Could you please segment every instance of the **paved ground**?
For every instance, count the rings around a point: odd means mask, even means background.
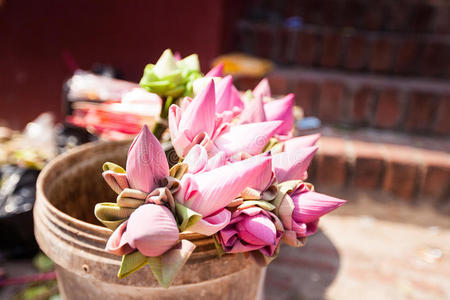
[[[279,258],[269,266],[266,284],[266,300],[301,299],[450,299],[450,221],[448,216],[441,215],[427,205],[413,206],[387,200],[378,202],[373,198],[383,195],[369,194],[362,192],[345,192],[343,196],[353,200],[346,206],[321,220],[321,232],[310,238],[306,246],[302,248],[283,247]]]

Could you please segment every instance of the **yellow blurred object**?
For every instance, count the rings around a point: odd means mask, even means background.
[[[273,67],[273,63],[271,61],[250,56],[245,54],[239,53],[231,53],[217,57],[213,62],[212,65],[215,66],[221,63],[225,64],[224,65],[224,72],[227,76],[229,74],[235,76],[262,77],[266,74],[271,71]]]

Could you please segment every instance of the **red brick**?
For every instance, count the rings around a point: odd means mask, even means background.
[[[353,35],[348,38],[347,45],[347,50],[343,52],[346,54],[344,61],[344,67],[353,70],[360,70],[365,66],[367,58],[368,44],[366,37],[359,35]]]
[[[415,72],[417,66],[417,62],[418,54],[419,49],[417,41],[413,39],[406,39],[401,41],[398,48],[396,58],[394,62],[394,72],[401,74],[410,74]]]
[[[275,75],[270,75],[270,77],[268,77],[271,90],[272,94],[275,95],[284,95],[288,93],[287,79],[285,76],[281,75],[273,74]]]
[[[339,65],[341,54],[341,35],[334,33],[330,33],[323,36],[322,51],[320,62],[321,66],[333,68]]]
[[[329,81],[322,84],[321,89],[319,100],[318,115],[320,119],[324,122],[329,122],[334,123],[339,121],[342,119],[341,116],[343,109],[343,105],[345,93],[345,88],[344,84],[340,82]]]
[[[450,14],[450,6],[448,5],[446,6],[442,6],[438,8],[440,9],[435,10],[435,13],[434,20],[435,18],[433,31],[436,33],[443,34],[450,34],[450,28],[449,24]]]
[[[434,132],[441,134],[450,134],[450,95],[444,95],[440,100],[436,123],[434,125]]]
[[[450,154],[448,153],[439,151],[423,150],[422,154],[424,165],[425,173],[421,191],[421,195],[438,199],[443,199],[445,198],[450,199]]]
[[[410,6],[405,3],[405,1],[398,0],[396,1],[392,1],[388,6],[386,12],[385,26],[384,26],[386,30],[393,31],[397,31],[404,30],[405,26],[407,26],[409,12]]]
[[[381,91],[378,99],[375,114],[375,125],[378,127],[387,128],[396,126],[400,120],[401,115],[402,111],[402,107],[398,91],[393,89],[388,89]]]
[[[341,15],[342,15],[341,11],[343,8],[343,6],[340,1],[330,0],[324,0],[320,1],[322,5],[321,10],[321,20],[320,24],[322,24],[326,26],[334,27],[342,25],[341,24]]]
[[[345,154],[345,140],[337,138],[326,137],[322,137],[319,142],[319,150],[317,154],[317,167],[315,173],[317,182],[322,184],[343,186],[346,182],[347,172],[347,158]]]
[[[426,76],[440,76],[447,71],[446,69],[448,66],[449,60],[449,55],[450,47],[442,43],[428,43],[424,45],[424,52],[421,58],[420,63],[420,69],[419,74]]]
[[[379,186],[383,175],[384,169],[384,161],[381,150],[379,145],[372,143],[363,142],[359,141],[353,141],[353,145],[355,156],[355,162],[353,176],[352,185],[359,188],[375,189]]]
[[[410,130],[422,131],[427,129],[431,129],[437,110],[437,102],[434,95],[429,93],[419,92],[413,92],[408,102],[409,108],[406,117],[405,123],[405,127]]]
[[[295,82],[294,90],[295,96],[295,103],[303,109],[305,116],[311,116],[316,115],[317,108],[314,106],[317,102],[318,87],[316,83],[312,81],[302,81]]]
[[[317,57],[318,35],[311,31],[301,31],[299,35],[296,47],[296,60],[299,64],[306,65],[312,65],[316,63]]]
[[[391,69],[393,58],[393,43],[391,39],[385,38],[381,38],[374,41],[371,46],[371,51],[370,55],[371,55],[369,66],[370,70],[377,72],[383,72],[388,71]]]
[[[383,146],[385,150],[386,168],[383,186],[384,190],[392,193],[395,195],[404,199],[411,199],[418,193],[419,173],[419,163],[420,161],[416,148],[387,144]]]
[[[350,106],[352,123],[360,124],[364,124],[368,122],[370,115],[371,103],[372,105],[374,90],[370,87],[364,86],[359,88],[354,92],[353,96],[350,100],[351,102]]]

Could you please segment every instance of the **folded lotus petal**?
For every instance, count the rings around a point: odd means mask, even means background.
[[[275,226],[269,218],[263,214],[257,214],[259,215],[251,216],[247,217],[236,225],[237,227],[239,237],[246,242],[250,244],[257,245],[261,245],[261,246],[274,244],[276,237],[276,231]]]
[[[314,146],[319,139],[321,135],[319,134],[311,134],[313,135],[302,136],[293,138],[284,142],[284,150],[285,152],[289,152],[296,151],[301,148]]]
[[[116,199],[116,203],[121,207],[136,208],[145,203],[145,200],[147,196],[147,193],[141,192],[142,191],[126,188],[118,195]]]
[[[268,121],[279,120],[283,121],[283,125],[279,127],[276,133],[282,135],[287,134],[292,130],[294,123],[293,107],[294,105],[294,94],[289,94],[284,97],[278,100],[270,101],[264,104],[264,109],[266,117]]]
[[[322,216],[328,213],[342,205],[347,201],[343,200],[315,192],[301,192],[299,193],[294,193],[291,195],[295,208],[293,212],[292,217],[297,223],[307,223],[312,222],[318,220]]]
[[[259,154],[264,148],[271,138],[282,124],[282,121],[270,121],[264,122],[237,125],[229,128],[229,130],[216,138],[215,143],[218,148],[226,153],[227,156],[231,156],[234,154],[241,152],[245,152],[251,155]]]
[[[180,180],[188,170],[188,165],[185,163],[177,163],[170,169],[169,174],[172,178],[176,178],[176,179]]]
[[[223,75],[224,63],[219,63],[219,64],[213,67],[205,76],[206,77],[222,77]]]
[[[162,205],[150,204],[144,204],[134,211],[128,220],[127,229],[127,238],[130,246],[139,250],[143,255],[151,257],[158,256],[164,253],[178,242],[179,234],[177,224],[173,215],[169,209]]]
[[[296,233],[295,231],[285,231],[282,237],[282,240],[287,244],[294,247],[300,247],[304,246],[306,242],[306,238],[299,238]]]
[[[305,173],[314,155],[318,148],[315,146],[313,147],[309,147],[301,148],[297,150],[289,152],[284,152],[278,153],[272,156],[272,167],[278,182],[282,182],[290,180],[303,180],[305,176]]]
[[[231,101],[230,100],[231,105],[237,112],[241,112],[242,111],[244,107],[244,103],[241,98],[240,94],[236,87],[232,86]]]
[[[169,168],[165,153],[159,142],[153,134],[149,130],[145,124],[141,131],[134,140],[129,150],[126,164],[127,176],[128,181],[131,188],[139,190],[148,193],[158,186],[160,181],[164,178],[169,175]]]
[[[126,235],[127,223],[127,221],[126,221],[120,225],[116,230],[114,230],[112,234],[108,240],[106,245],[105,250],[106,251],[115,255],[121,256],[130,253],[135,250],[128,244],[128,243]]]
[[[211,170],[225,165],[227,160],[225,152],[221,151],[219,151],[208,160],[206,170]]]
[[[111,188],[114,191],[119,194],[121,193],[123,189],[128,188],[128,182],[127,177],[125,173],[117,173],[111,170],[103,171],[102,175],[106,182]]]
[[[232,97],[232,78],[229,74],[228,76],[224,77],[217,85],[215,96],[216,96],[216,113],[221,113],[225,111],[231,111],[233,108]]]
[[[259,98],[264,99],[264,97],[271,97],[271,92],[269,82],[267,78],[263,78],[253,90],[253,94],[255,98]]]
[[[115,203],[104,202],[106,203],[97,203],[94,209],[94,213],[97,219],[110,229],[114,230],[127,220],[132,213],[136,209],[127,207],[121,207]]]
[[[194,145],[188,153],[183,162],[187,164],[188,166],[188,172],[191,173],[197,173],[205,170],[207,166],[208,160],[208,155],[206,150],[203,146],[196,144],[198,145]]]
[[[216,233],[223,228],[229,224],[231,217],[231,212],[226,209],[222,209],[222,210],[203,218],[193,225],[194,226],[189,227],[189,231],[195,232],[203,235],[210,236]]]
[[[213,135],[215,116],[215,89],[213,80],[210,80],[205,89],[202,90],[193,100],[183,113],[180,120],[178,128],[178,132],[184,132],[189,140],[191,140],[200,133],[204,132],[211,136]]]
[[[227,206],[235,198],[248,186],[260,184],[261,178],[271,178],[264,173],[271,173],[270,157],[260,155],[240,162],[228,164],[210,171],[196,174],[186,174],[181,181],[181,189],[175,196],[177,201],[197,212],[205,216],[207,216]]]
[[[267,121],[266,114],[264,109],[264,105],[261,97],[258,96],[248,102],[239,118],[239,120],[242,124],[251,123],[262,122]]]

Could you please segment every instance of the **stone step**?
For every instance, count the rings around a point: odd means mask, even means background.
[[[450,140],[445,140],[435,138],[411,136],[403,134],[363,130],[350,132],[327,127],[323,129],[323,135],[319,141],[319,149],[308,171],[309,176],[308,181],[321,186],[349,187],[368,190],[384,191],[412,203],[419,202],[427,202],[440,207],[450,213]]]
[[[239,48],[243,51],[259,57],[268,58],[280,64],[315,67],[326,69],[338,69],[356,72],[444,78],[450,78],[450,36],[438,34],[385,32],[350,28],[341,28],[304,24],[294,28],[275,23],[258,23],[246,21],[241,21],[238,26],[239,38]]]
[[[450,135],[450,86],[448,80],[397,77],[361,74],[350,74],[346,72],[326,71],[304,68],[286,68],[274,70],[268,77],[274,94],[284,94],[292,92],[296,95],[296,103],[302,107],[306,116],[317,116],[326,124],[334,124],[351,128],[376,128],[430,135]],[[251,89],[257,84],[260,78],[242,78],[236,78],[235,84],[242,90]]]

